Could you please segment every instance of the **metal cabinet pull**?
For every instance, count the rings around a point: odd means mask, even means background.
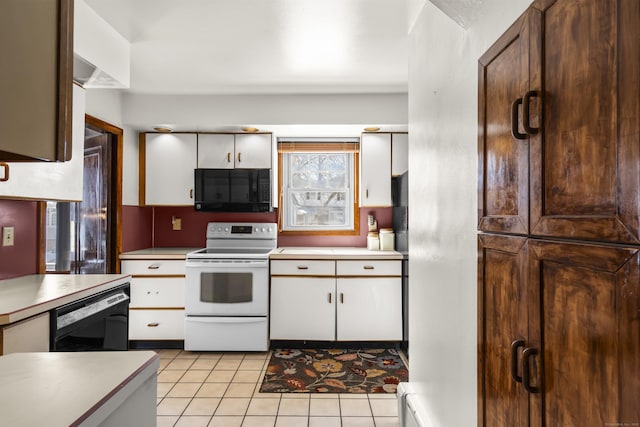
[[[332,303],[332,294],[330,291],[328,294],[328,302],[331,303]]]
[[[157,322],[151,322],[153,323],[148,323],[148,325],[146,326],[151,327],[158,327],[159,325],[159,323]]]
[[[511,345],[511,375],[514,381],[522,383],[522,377],[518,375],[518,350],[520,347],[524,347],[525,343],[524,340],[517,339],[513,341]]]
[[[340,301],[343,305],[344,303],[344,293],[340,293]]]
[[[190,189],[190,191],[189,195],[190,199],[193,199],[193,189]]]
[[[366,265],[362,267],[366,270],[374,270],[375,267],[372,265]]]
[[[538,91],[532,90],[533,91],[528,91],[525,95],[523,99],[523,124],[525,131],[529,134],[537,134],[540,128],[535,128],[530,126],[530,101],[532,97],[538,97],[539,95]]]
[[[511,110],[511,132],[513,137],[520,140],[524,140],[527,139],[527,135],[519,132],[518,125],[519,119],[518,121],[519,115],[519,106],[523,104],[523,98],[518,98],[513,102]]]
[[[308,270],[309,267],[305,265],[301,265],[296,267],[298,268],[296,269],[301,270]]]
[[[228,152],[227,155],[227,162],[230,163],[231,163],[231,152]]]
[[[241,161],[241,153],[238,153],[238,163],[242,162]]]
[[[148,269],[155,270],[159,269],[160,268],[160,264],[156,263],[150,265],[149,264]]]
[[[366,189],[365,194],[366,194],[366,198],[369,198],[369,191],[370,190]]]
[[[0,162],[0,167],[4,170],[3,175],[4,176],[0,177],[0,182],[4,182],[9,180],[9,164],[4,162]]]
[[[530,361],[531,357],[538,354],[538,350],[534,348],[526,348],[523,352],[523,368],[522,383],[525,389],[530,393],[539,393],[540,389],[537,387],[531,385],[530,380]]]

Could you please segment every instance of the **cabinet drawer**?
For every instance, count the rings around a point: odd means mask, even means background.
[[[275,260],[271,262],[271,275],[292,275],[315,276],[331,276],[335,275],[335,261],[321,260]]]
[[[336,267],[338,276],[401,276],[401,260],[382,260],[378,261],[358,260],[338,260]]]
[[[131,295],[131,300],[130,307],[162,308],[167,307],[180,308],[184,308],[185,300],[185,278],[145,278],[137,277],[132,280],[130,289]]]
[[[121,270],[122,274],[130,274],[134,276],[147,276],[151,275],[155,276],[168,275],[185,275],[185,260],[121,260]]]
[[[129,340],[180,340],[184,339],[184,328],[185,310],[145,310],[131,309],[129,313]]]

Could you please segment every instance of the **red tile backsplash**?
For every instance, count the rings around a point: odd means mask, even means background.
[[[1,239],[0,242],[0,279],[4,279],[37,273],[37,263],[38,243],[37,239],[38,223],[37,208],[38,202],[31,201],[11,200],[0,200],[0,232],[3,227],[15,227],[14,231],[15,241],[14,246],[1,246]]]

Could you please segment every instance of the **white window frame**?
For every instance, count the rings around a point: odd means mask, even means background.
[[[331,149],[321,150],[316,149],[307,151],[301,143],[300,148],[285,151],[280,153],[282,161],[281,166],[281,201],[280,205],[281,213],[281,223],[282,231],[289,232],[304,232],[333,231],[342,232],[355,230],[357,212],[355,212],[357,194],[356,193],[357,184],[356,167],[356,153],[352,150]],[[311,187],[303,188],[293,188],[291,185],[292,173],[290,163],[290,156],[298,154],[320,155],[327,154],[343,154],[347,156],[346,187],[344,187],[345,195],[345,221],[344,225],[320,225],[316,224],[300,225],[294,224],[295,207],[292,201],[292,194],[296,191],[322,192],[331,190],[326,188],[315,188]],[[319,139],[315,142],[326,142],[327,139]]]

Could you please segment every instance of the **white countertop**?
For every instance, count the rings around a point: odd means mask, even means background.
[[[118,257],[122,260],[149,259],[186,259],[186,254],[203,248],[199,247],[200,248],[151,248],[121,253]]]
[[[400,252],[390,251],[369,250],[365,248],[351,247],[279,247],[270,254],[270,259],[318,259],[369,260],[373,259],[378,260],[401,260],[403,257]]]
[[[0,357],[0,416],[2,425],[13,426],[63,426],[78,425],[91,417],[98,418],[104,415],[97,411],[105,406],[110,399],[119,400],[131,394],[131,388],[137,388],[143,380],[156,374],[159,364],[159,357],[154,351],[130,351],[126,352],[88,352],[16,353]]]
[[[48,311],[52,309],[108,289],[130,282],[132,276],[123,274],[86,275],[49,274],[47,275],[31,275],[10,279],[0,280],[0,325],[8,324]]]

